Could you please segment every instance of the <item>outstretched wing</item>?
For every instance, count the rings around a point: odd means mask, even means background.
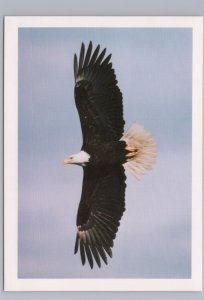
[[[105,58],[106,48],[100,53],[100,45],[98,45],[92,55],[92,44],[91,41],[85,54],[85,45],[82,42],[79,60],[79,62],[75,53],[74,60],[75,90],[75,100],[80,119],[84,144],[87,144],[91,141],[108,141],[119,140],[122,136],[124,128],[123,112],[122,95],[118,86],[114,70],[110,62],[111,54]]]
[[[84,168],[84,174],[82,194],[77,216],[77,226],[78,230],[76,236],[75,251],[76,254],[80,247],[81,261],[84,266],[87,258],[91,268],[93,268],[94,260],[95,260],[98,266],[101,267],[101,258],[107,265],[107,254],[112,258],[112,253],[113,241],[116,237],[116,233],[120,224],[120,220],[125,209],[125,186],[126,188],[125,179],[126,179],[123,166],[116,166],[116,167],[100,169],[88,167]]]

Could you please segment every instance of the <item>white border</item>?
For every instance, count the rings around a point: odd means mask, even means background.
[[[203,17],[5,17],[5,37],[4,86],[4,161],[5,165],[4,172],[4,260],[4,290],[7,291],[198,291],[202,290],[202,87],[203,45]],[[192,28],[193,32],[193,124],[192,157],[192,260],[192,279],[17,279],[17,218],[18,206],[17,202],[18,188],[17,182],[18,158],[18,27],[143,27],[174,28],[178,27],[185,28]]]

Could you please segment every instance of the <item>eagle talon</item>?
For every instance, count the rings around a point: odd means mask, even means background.
[[[127,145],[125,149],[129,152],[137,151],[136,150],[134,146],[129,146]]]
[[[135,156],[138,152],[138,151],[135,147],[129,146],[128,146],[125,148],[128,152],[126,155],[127,158],[131,158],[135,157]]]
[[[133,151],[135,152],[131,152],[127,154],[126,155],[127,158],[131,158],[135,157],[135,156],[137,153],[137,151]]]

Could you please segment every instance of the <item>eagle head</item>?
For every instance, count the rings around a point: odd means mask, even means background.
[[[64,164],[75,164],[79,165],[84,166],[88,163],[90,159],[90,155],[87,152],[83,151],[78,152],[80,153],[74,154],[65,159],[64,160]]]

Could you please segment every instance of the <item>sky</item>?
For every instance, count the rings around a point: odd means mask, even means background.
[[[18,277],[23,278],[191,278],[191,156],[192,102],[192,29],[147,28],[20,28],[19,33],[19,120],[18,126],[19,172],[18,217]],[[100,269],[96,266],[91,270],[88,264],[82,266],[79,253],[74,256],[74,246],[76,234],[76,216],[81,194],[82,180],[82,167],[63,165],[63,159],[71,154],[79,152],[82,144],[81,128],[74,100],[73,54],[79,53],[82,40],[88,46],[90,39],[95,47],[100,44],[102,49],[107,47],[107,54],[112,52],[112,62],[123,97],[125,130],[136,120],[152,133],[156,141],[158,154],[156,163],[153,169],[138,182],[127,172],[126,207],[114,244],[113,259],[109,258],[107,267],[104,263]]]

